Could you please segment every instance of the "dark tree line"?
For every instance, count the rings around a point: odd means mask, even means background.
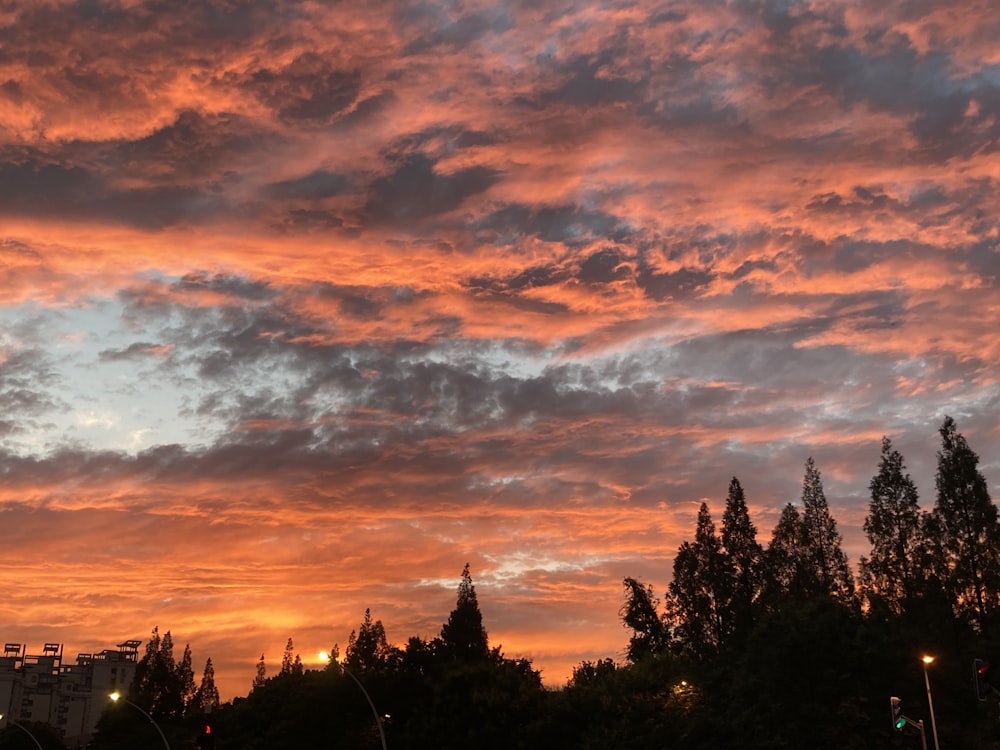
[[[276,750],[301,747],[380,748],[380,724],[389,747],[414,750],[568,748],[817,748],[917,747],[915,730],[893,731],[889,720],[889,695],[902,697],[906,714],[930,726],[920,655],[933,653],[934,706],[941,743],[949,747],[1000,748],[1000,692],[977,701],[972,685],[972,658],[1000,656],[1000,526],[978,459],[949,417],[940,428],[935,503],[925,511],[899,452],[884,437],[863,528],[871,547],[852,572],[814,460],[806,460],[800,501],[786,504],[766,543],[760,542],[740,480],[731,479],[718,528],[706,502],[699,509],[692,539],[680,545],[662,601],[651,585],[626,576],[621,619],[630,633],[623,664],[609,658],[580,664],[562,690],[546,690],[529,660],[507,658],[489,642],[468,564],[461,574],[455,606],[435,638],[411,637],[402,648],[389,642],[383,625],[367,609],[358,628],[351,633],[342,659],[335,644],[325,669],[304,669],[289,637],[277,674],[270,677],[262,654],[249,694],[218,707],[211,716],[215,749]],[[171,727],[172,748],[196,747],[196,726],[188,723],[211,693],[209,688],[192,689],[189,654],[174,663],[170,641],[154,633],[130,695]],[[121,737],[150,728],[125,725],[103,721],[96,748],[124,748]]]
[[[103,713],[98,723],[96,735],[89,746],[90,750],[124,750],[135,747],[138,740],[153,748],[162,742],[157,731],[158,726],[172,747],[190,747],[191,738],[197,735],[205,714],[219,707],[220,699],[211,658],[206,660],[200,681],[196,688],[190,645],[186,645],[180,660],[175,659],[173,638],[169,630],[161,636],[158,626],[153,628],[143,656],[137,663],[133,679],[125,698],[147,713],[156,724],[155,726],[141,713],[126,705],[110,704]]]
[[[913,737],[889,736],[887,698],[909,692],[908,709],[930,724],[918,657],[927,652],[937,656],[934,680],[940,680],[939,723],[954,745],[1000,747],[1000,717],[994,697],[979,706],[971,688],[972,658],[994,652],[1000,600],[1000,524],[976,455],[949,416],[940,427],[935,503],[930,511],[920,509],[918,493],[900,453],[883,437],[880,460],[869,485],[870,501],[863,528],[872,549],[859,563],[855,581],[814,460],[806,460],[800,504],[786,504],[766,546],[759,544],[739,479],[731,479],[719,534],[705,502],[698,513],[693,541],[683,542],[674,559],[673,574],[662,607],[651,586],[626,577],[622,621],[632,632],[627,653],[627,671],[680,670],[699,685],[698,712],[684,726],[702,742],[737,743],[743,747],[867,747],[877,743],[915,741]]]

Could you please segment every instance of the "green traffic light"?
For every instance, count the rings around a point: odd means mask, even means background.
[[[900,731],[906,724],[906,719],[900,716],[895,723],[895,728]]]

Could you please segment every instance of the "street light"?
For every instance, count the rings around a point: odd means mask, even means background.
[[[368,703],[375,718],[382,746],[382,750],[387,750],[387,744],[384,732],[382,719],[377,710],[370,695],[360,680],[339,661],[335,659],[333,660],[348,677],[350,677],[363,693]]]
[[[940,750],[939,745],[932,699],[932,695],[929,680],[927,667],[934,661],[934,657],[925,655],[922,658],[929,709],[931,721],[932,731],[934,739],[935,750]]]
[[[7,717],[6,722],[24,731],[32,740],[38,748],[40,750],[44,750],[44,749],[38,739],[25,727],[16,721],[9,717]],[[0,720],[4,719],[5,715],[0,713]]]
[[[166,750],[171,750],[168,742],[160,727],[154,720],[150,714],[133,702],[123,697],[116,691],[109,694],[109,699],[114,702],[123,701],[143,714],[155,728],[159,734]]]

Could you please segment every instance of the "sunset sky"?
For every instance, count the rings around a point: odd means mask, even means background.
[[[161,630],[192,646],[197,677],[210,655],[223,700],[248,693],[261,652],[274,675],[289,636],[307,665],[336,642],[343,649],[369,606],[393,643],[436,636],[453,605],[463,564],[469,562],[491,644],[532,661],[550,687],[562,686],[581,659],[622,658],[629,635],[619,620],[624,575],[666,590],[677,545],[692,536],[698,505],[706,499],[718,524],[731,477],[741,480],[760,540],[766,544],[783,505],[799,498],[805,460],[814,457],[852,565],[869,549],[861,529],[883,434],[893,439],[930,510],[941,420],[951,414],[979,457],[993,496],[1000,496],[1000,223],[1000,5],[989,0],[915,0],[890,3],[680,0],[313,2],[254,0],[0,1],[0,563],[0,638],[39,653],[44,642],[64,642],[68,658]]]

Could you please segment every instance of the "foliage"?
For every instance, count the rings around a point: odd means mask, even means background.
[[[655,596],[651,585],[644,585],[634,578],[626,577],[623,581],[626,596],[626,600],[620,611],[624,625],[633,631],[626,651],[629,662],[638,662],[649,656],[663,652],[670,645],[670,631],[658,609],[660,602]]]
[[[160,731],[173,748],[191,747],[207,707],[219,705],[219,695],[214,683],[214,669],[209,658],[199,687],[194,689],[191,649],[186,646],[180,662],[174,661],[172,636],[169,630],[161,637],[158,627],[154,627],[142,659],[137,663],[134,677],[127,696],[106,708],[98,721],[95,736],[90,745],[90,750],[126,750],[140,741],[150,748],[161,745]]]
[[[66,750],[66,747],[57,731],[47,723],[36,721],[19,721],[20,727],[9,723],[0,734],[0,750],[37,750],[39,743],[44,750]]]
[[[668,610],[679,646],[700,660],[716,654],[731,633],[733,620],[731,607],[735,571],[731,557],[723,552],[721,541],[716,533],[707,504],[703,502],[699,510],[694,542],[683,542],[675,556],[673,579],[669,586]]]
[[[802,552],[800,558],[806,563],[805,578],[811,594],[828,595],[844,603],[852,602],[854,594],[854,584],[846,556],[842,549],[842,540],[827,503],[819,471],[811,457],[807,460],[802,493],[803,512],[801,530],[803,537],[800,543]]]
[[[924,540],[916,486],[910,476],[906,474],[902,455],[893,448],[889,438],[883,436],[881,457],[877,473],[870,482],[871,501],[863,528],[871,546],[871,557],[860,559],[861,589],[870,606],[877,597],[894,612],[899,613],[914,602],[923,587],[927,550]]]
[[[454,659],[462,661],[473,661],[487,659],[489,652],[487,632],[484,627],[475,589],[471,577],[468,563],[466,563],[458,589],[458,595],[455,607],[450,614],[448,620],[442,627],[439,647],[442,653]]]
[[[936,564],[936,570],[958,614],[973,619],[979,629],[986,629],[990,618],[1000,603],[1000,533],[997,510],[989,495],[986,480],[978,469],[978,455],[970,448],[951,417],[946,417],[939,431],[942,439],[942,447],[938,454],[938,469],[936,477],[937,500],[933,513],[941,533]]]

